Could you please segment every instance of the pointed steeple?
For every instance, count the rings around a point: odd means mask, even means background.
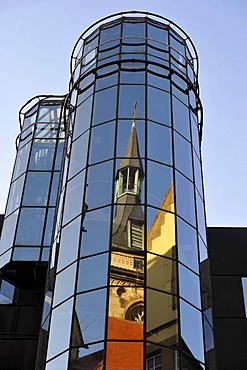
[[[123,169],[127,167],[131,167],[134,168],[139,169],[142,174],[144,173],[143,170],[142,162],[140,158],[140,154],[139,149],[137,135],[136,130],[135,123],[132,123],[132,127],[130,133],[129,139],[125,155],[122,159],[119,165],[118,170],[118,171]]]
[[[116,201],[117,205],[115,218],[113,222],[112,237],[112,246],[119,248],[126,248],[133,247],[139,249],[143,249],[143,237],[142,237],[144,221],[144,216],[142,208],[140,204],[141,200],[141,187],[144,174],[142,162],[139,151],[138,140],[135,123],[135,112],[137,103],[135,101],[131,129],[125,155],[120,162],[116,175]]]

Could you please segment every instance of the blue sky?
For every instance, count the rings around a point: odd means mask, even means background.
[[[0,168],[1,177],[0,212],[4,211],[15,154],[15,139],[19,132],[18,113],[21,106],[32,96],[42,94],[63,94],[67,92],[69,77],[69,62],[72,49],[79,36],[90,24],[107,15],[123,10],[144,10],[159,14],[172,20],[184,29],[191,37],[197,49],[200,60],[200,73],[199,77],[201,96],[204,108],[204,129],[202,149],[208,225],[213,226],[246,226],[247,186],[247,172],[245,163],[247,155],[247,130],[245,109],[247,98],[247,56],[246,49],[247,39],[246,24],[247,4],[246,0],[168,0],[131,0],[120,1],[112,0],[101,1],[97,0],[86,1],[80,0],[1,0],[0,9],[0,50],[1,54],[0,65],[0,107],[1,119],[0,154],[2,158]]]

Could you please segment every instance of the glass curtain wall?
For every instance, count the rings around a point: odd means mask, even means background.
[[[54,216],[57,199],[59,180],[62,162],[62,156],[65,137],[65,133],[62,114],[62,109],[64,101],[64,97],[37,97],[28,102],[20,111],[21,133],[17,138],[17,152],[7,204],[2,235],[0,254],[0,264],[2,268],[8,261],[48,261],[54,220]]]
[[[69,127],[69,142],[57,225],[51,267],[55,273],[55,288],[52,300],[48,347],[45,370],[96,369],[168,370],[209,368],[207,353],[213,348],[212,337],[209,304],[209,290],[201,276],[200,264],[207,256],[203,191],[200,154],[201,118],[201,107],[198,93],[196,52],[188,36],[172,23],[161,17],[142,13],[109,18],[89,29],[79,40],[72,56],[71,101],[75,108]]]

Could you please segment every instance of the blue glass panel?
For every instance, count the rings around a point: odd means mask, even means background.
[[[181,220],[181,219],[177,217],[177,233],[178,241],[177,239],[178,253],[178,257],[179,261],[183,263],[194,271],[199,272],[198,253],[197,238],[197,234],[196,230],[186,223]]]
[[[145,82],[145,72],[143,71],[124,71],[122,70],[120,74],[120,83],[139,84],[144,84]],[[124,64],[123,67],[124,69]]]
[[[100,252],[109,250],[109,244],[110,222],[110,211],[111,211],[110,207],[106,207],[98,210],[86,213],[83,225],[84,230],[82,234],[81,250],[80,255],[85,256]],[[97,230],[97,233],[94,231]]]
[[[194,187],[193,183],[188,180],[178,172],[176,170],[176,208],[178,215],[179,215],[190,223],[194,226],[195,226],[195,200]]]
[[[62,162],[62,158],[64,146],[64,140],[59,140],[58,143],[56,151],[55,165],[54,168],[56,170],[60,170],[61,168]]]
[[[36,139],[38,140],[34,140],[32,149],[31,154],[29,169],[34,170],[51,170],[53,165],[53,161],[55,150],[56,141],[54,140],[48,140]]]
[[[195,116],[191,114],[191,118],[192,134],[192,140],[193,146],[198,156],[200,157],[200,153],[199,138],[199,132],[197,124],[193,119]]]
[[[91,96],[86,100],[81,104],[81,105],[77,107],[74,128],[73,139],[75,139],[85,131],[87,130],[90,125],[91,118],[92,100],[92,96]]]
[[[60,303],[69,297],[69,296],[73,295],[75,286],[75,279],[77,263],[74,263],[74,264],[61,271],[61,272],[56,275],[55,287],[54,294],[53,303],[53,307]]]
[[[246,318],[247,316],[247,279],[246,277],[242,277],[242,284],[243,294],[244,300],[245,312]]]
[[[5,215],[5,217],[7,216],[19,207],[21,199],[23,187],[23,184],[25,176],[24,175],[20,177],[15,181],[11,184],[11,186],[8,198],[7,207]]]
[[[202,320],[202,316],[201,312],[197,310],[182,300],[180,300],[180,307],[181,327],[181,331],[182,339],[184,342],[183,349],[191,354],[197,359],[204,362],[204,352],[203,339]]]
[[[76,259],[78,254],[78,244],[80,233],[80,227],[81,217],[79,217],[73,221],[63,228],[62,231],[59,250],[58,265],[58,271],[68,265]]]
[[[115,126],[115,122],[109,122],[111,123],[104,124],[93,128],[91,134],[91,142],[89,156],[89,162],[90,164],[112,158],[114,153],[114,144]]]
[[[3,279],[2,279],[1,283],[0,294],[0,304],[8,304],[12,303],[14,295],[15,290],[15,286],[11,284]]]
[[[191,144],[180,135],[178,134],[174,131],[174,137],[175,157],[175,167],[186,176],[192,180],[193,180],[192,165],[192,149]]]
[[[145,116],[145,86],[143,85],[121,85],[120,88],[119,106],[119,110],[118,114],[119,118],[132,118],[133,109],[134,107],[134,103],[137,102],[136,113],[136,118],[144,118]]]
[[[171,210],[171,205],[174,201],[173,178],[173,172],[172,168],[159,164],[154,162],[148,161],[147,174],[147,200],[148,204],[167,210]]]
[[[206,224],[205,213],[204,202],[196,190],[196,196],[197,210],[197,214],[198,226],[199,232],[204,242],[206,242]]]
[[[173,102],[173,120],[174,128],[182,135],[187,139],[190,141],[190,129],[189,114],[189,110],[187,106],[186,106],[173,96],[172,100]]]
[[[168,91],[170,91],[170,80],[159,76],[154,75],[156,74],[148,73],[148,84],[161,89]]]
[[[86,344],[98,341],[103,340],[105,335],[105,324],[106,302],[106,290],[98,290],[96,291],[77,295],[76,304],[75,314],[75,319],[79,324],[79,329],[76,328],[77,332],[79,331],[83,339],[83,343]]]
[[[14,261],[37,261],[39,260],[40,252],[40,248],[30,248],[32,247],[27,248],[21,247],[19,247],[14,249],[13,257],[12,257]]]
[[[192,304],[198,307],[199,308],[201,308],[201,304],[200,285],[200,281],[198,275],[195,274],[183,266],[183,265],[179,264],[179,292],[181,296]]]
[[[195,153],[194,149],[193,151],[194,166],[195,176],[195,184],[200,195],[203,197],[203,193],[202,176],[201,163],[199,159]]]
[[[98,207],[109,204],[110,204],[112,200],[113,182],[112,184],[113,176],[113,167],[112,160],[104,163],[90,167],[89,166],[87,180],[86,197],[85,201],[89,209]]]
[[[77,288],[77,292],[81,292],[98,288],[103,287],[107,285],[108,271],[108,253],[92,257],[82,259],[79,263],[79,271]]]
[[[61,352],[65,350],[69,347],[71,327],[72,311],[73,303],[73,299],[70,299],[63,304],[59,306],[55,309],[52,312],[50,331],[48,346],[48,351],[47,356],[48,360]]]
[[[17,210],[9,216],[4,220],[2,232],[1,237],[1,254],[8,250],[8,249],[12,247],[15,231],[17,221],[19,210]]]
[[[27,143],[22,149],[18,150],[18,151],[15,163],[13,176],[13,180],[22,174],[27,168],[27,162],[29,157],[30,149],[31,142]]]
[[[63,224],[67,223],[68,222],[73,218],[80,214],[82,211],[82,202],[84,190],[84,185],[85,171],[83,171],[80,173],[71,180],[68,182],[67,187],[65,201],[64,209]]]
[[[148,86],[148,118],[155,121],[168,125],[170,125],[170,96],[167,92]]]
[[[173,165],[172,156],[172,140],[171,129],[167,127],[150,122],[148,122],[148,158],[156,160],[166,164]]]
[[[46,210],[45,208],[22,208],[20,214],[15,244],[20,245],[41,245],[41,240],[42,236]]]
[[[137,22],[136,23],[124,22],[123,27],[123,41],[129,43],[140,43],[144,41],[143,37],[145,37],[145,23]],[[136,35],[136,39],[135,37]]]
[[[101,50],[109,48],[119,44],[120,30],[121,25],[119,24],[118,24],[111,27],[106,27],[102,29],[101,28],[100,37],[100,45],[101,43],[100,50]],[[113,40],[116,39],[118,40]]]
[[[46,368],[46,370],[67,370],[68,364],[68,352],[66,352],[62,354],[63,355],[57,357],[53,360],[47,363]]]
[[[69,178],[73,176],[80,171],[86,166],[88,141],[88,136],[89,132],[87,131],[80,137],[75,141],[72,144],[69,167]]]
[[[37,121],[40,122],[57,122],[60,120],[61,110],[61,105],[56,105],[58,106],[52,105],[48,105],[46,106],[40,106]]]
[[[55,208],[50,208],[49,207],[48,212],[46,219],[45,233],[43,245],[48,246],[46,245],[50,246],[51,244],[51,240],[54,223],[55,220],[54,219]]]
[[[171,34],[170,39],[170,44],[172,48],[173,48],[171,52],[172,54],[174,53],[173,49],[182,54],[183,56],[185,53],[185,48],[183,42],[183,41],[180,37],[176,35],[176,37],[173,37]]]
[[[41,260],[44,261],[49,261],[50,253],[50,248],[43,248],[42,253]]]
[[[148,38],[154,40],[149,40],[149,44],[159,48],[161,49],[168,50],[168,47],[166,46],[168,43],[168,32],[166,29],[162,28],[149,24],[148,25]],[[159,41],[157,42],[153,41],[155,40]]]
[[[101,123],[107,121],[114,119],[116,116],[116,107],[117,91],[117,87],[113,87],[100,91],[95,94],[95,96],[93,114],[93,124]]]
[[[96,83],[96,91],[112,86],[117,84],[118,76],[118,74],[116,73],[109,75],[105,77],[97,78]]]
[[[57,197],[59,182],[60,172],[55,172],[54,171],[53,176],[51,191],[50,195],[49,204],[51,206],[55,206],[57,201]]]
[[[50,184],[50,180],[51,174],[48,172],[31,172],[29,171],[27,176],[24,193],[22,204],[24,205],[45,206],[47,205],[48,195]]]
[[[92,95],[94,88],[94,87],[92,84],[91,86],[82,92],[81,91],[81,90],[78,91],[78,95],[77,104],[78,106],[83,102],[91,95]]]

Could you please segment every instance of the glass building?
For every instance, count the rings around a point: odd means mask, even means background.
[[[207,256],[204,203],[201,167],[200,146],[202,131],[202,109],[199,96],[198,77],[198,58],[195,48],[188,35],[178,26],[163,17],[151,13],[127,12],[105,18],[88,28],[79,38],[72,53],[69,92],[65,97],[45,97],[24,113],[16,160],[4,224],[0,254],[0,267],[15,261],[25,261],[39,266],[50,258],[45,287],[45,295],[35,370],[97,370],[148,370],[213,369],[213,342],[209,280],[205,263]]]

